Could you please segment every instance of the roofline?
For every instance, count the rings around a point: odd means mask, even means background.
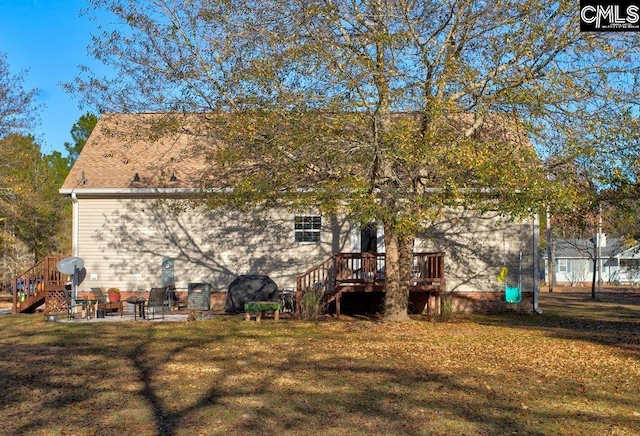
[[[636,244],[636,245],[630,247],[617,253],[615,257],[617,257],[622,258],[623,254],[625,256],[630,253],[633,255],[629,258],[635,258],[634,255],[639,254],[640,250],[640,244]],[[625,257],[628,258],[630,257]]]
[[[217,188],[204,190],[197,188],[84,188],[76,189],[63,188],[59,189],[59,194],[69,196],[73,194],[79,197],[89,196],[94,197],[115,196],[113,195],[128,196],[141,196],[178,195],[190,195],[202,193],[229,193],[233,191],[228,188]]]

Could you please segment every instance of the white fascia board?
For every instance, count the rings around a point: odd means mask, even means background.
[[[640,245],[636,245],[620,252],[614,256],[612,257],[614,257],[622,259],[635,259],[640,258]]]
[[[88,196],[86,197],[115,196],[154,196],[175,195],[179,196],[196,194],[217,193],[228,193],[233,192],[229,189],[213,189],[203,190],[195,188],[93,188],[71,189],[60,189],[59,192],[62,195],[70,195],[74,194],[79,197]]]

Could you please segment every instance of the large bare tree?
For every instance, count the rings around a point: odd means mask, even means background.
[[[637,100],[638,47],[631,35],[580,33],[576,2],[547,1],[311,0],[147,1],[91,0],[92,7],[113,13],[94,40],[91,52],[118,74],[101,78],[86,69],[69,89],[83,93],[88,101],[105,111],[197,113],[202,119],[190,133],[223,140],[215,155],[219,171],[235,194],[211,200],[213,205],[252,202],[285,202],[290,205],[313,204],[325,210],[342,209],[361,222],[383,222],[387,257],[385,317],[390,321],[406,318],[410,261],[414,235],[434,221],[445,207],[468,207],[481,211],[491,208],[516,217],[532,213],[544,202],[556,208],[573,200],[571,188],[547,173],[559,174],[566,163],[593,156],[601,137],[628,129]],[[551,157],[549,167],[540,163]]]

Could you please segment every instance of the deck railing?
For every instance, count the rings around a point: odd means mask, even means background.
[[[338,253],[297,278],[296,285],[296,317],[301,315],[301,303],[304,292],[309,289],[323,290],[325,303],[336,301],[336,316],[340,315],[340,299],[343,292],[359,292],[380,291],[384,290],[386,260],[385,254],[361,253]],[[431,302],[433,297],[435,306],[433,309],[438,312],[440,294],[446,290],[445,283],[444,252],[425,253],[413,253],[412,267],[410,281],[410,291],[427,293],[426,307],[428,313],[432,308]]]
[[[43,302],[48,292],[58,290],[63,288],[66,282],[66,276],[57,270],[57,262],[63,259],[63,257],[53,256],[49,256],[42,259],[33,266],[14,278],[12,283],[13,301],[13,313],[33,310],[38,303]]]
[[[347,284],[370,283],[384,285],[385,273],[385,253],[376,254],[368,253],[337,253],[317,266],[297,277],[296,286],[296,292],[300,293],[304,290],[313,287],[322,287],[326,293],[334,293],[342,285]],[[432,253],[414,253],[413,258],[411,278],[411,285],[418,289],[422,286],[438,284],[443,287],[445,278],[444,271],[444,253],[440,252]]]
[[[413,286],[418,290],[422,287],[427,286],[439,285],[442,291],[444,290],[445,278],[444,257],[445,257],[444,253],[440,252],[438,253],[415,253],[413,258],[412,277]]]

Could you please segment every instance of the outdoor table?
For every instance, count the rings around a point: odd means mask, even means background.
[[[128,303],[134,305],[134,320],[137,320],[138,312],[142,319],[146,319],[144,307],[145,307],[146,300],[145,298],[135,297],[131,297],[124,300]]]
[[[256,322],[260,322],[262,317],[265,313],[265,311],[270,310],[274,310],[274,320],[279,320],[280,303],[272,301],[252,301],[244,304],[244,308],[246,313],[245,318],[246,321],[249,321],[252,313],[256,313]]]
[[[84,298],[79,298],[75,299],[75,304],[78,305],[82,306],[82,307],[86,314],[86,318],[89,319],[91,318],[92,305],[96,312],[96,318],[97,316],[97,304],[98,300],[96,299]]]

